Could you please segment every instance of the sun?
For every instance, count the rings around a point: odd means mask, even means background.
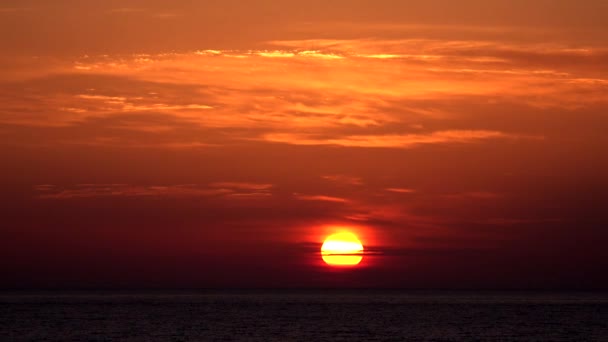
[[[354,266],[359,264],[363,258],[363,246],[357,236],[349,232],[343,232],[331,235],[326,238],[321,248],[322,259],[330,266]]]

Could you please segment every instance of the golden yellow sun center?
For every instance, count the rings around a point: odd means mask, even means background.
[[[321,248],[322,259],[329,265],[334,266],[354,266],[360,263],[363,258],[363,246],[355,234],[344,232],[331,235],[326,238]]]

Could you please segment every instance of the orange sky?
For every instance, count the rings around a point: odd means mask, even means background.
[[[427,1],[423,4],[404,1],[106,1],[97,3],[62,1],[4,1],[0,6],[0,186],[0,269],[4,275],[0,287],[330,287],[430,287],[607,288],[606,222],[608,95],[608,4],[604,1]],[[318,251],[323,238],[339,227],[348,227],[360,236],[369,254],[357,269],[335,271],[323,265]]]

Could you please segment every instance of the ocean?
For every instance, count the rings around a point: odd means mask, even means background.
[[[0,293],[0,341],[361,341],[608,341],[608,293],[459,292],[355,290],[349,291],[328,290],[254,291],[148,292],[90,292]]]

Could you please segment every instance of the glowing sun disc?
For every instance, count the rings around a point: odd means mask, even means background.
[[[329,265],[334,266],[354,266],[359,264],[363,258],[363,245],[355,235],[351,233],[345,232],[331,235],[326,238],[321,248],[322,259]]]

